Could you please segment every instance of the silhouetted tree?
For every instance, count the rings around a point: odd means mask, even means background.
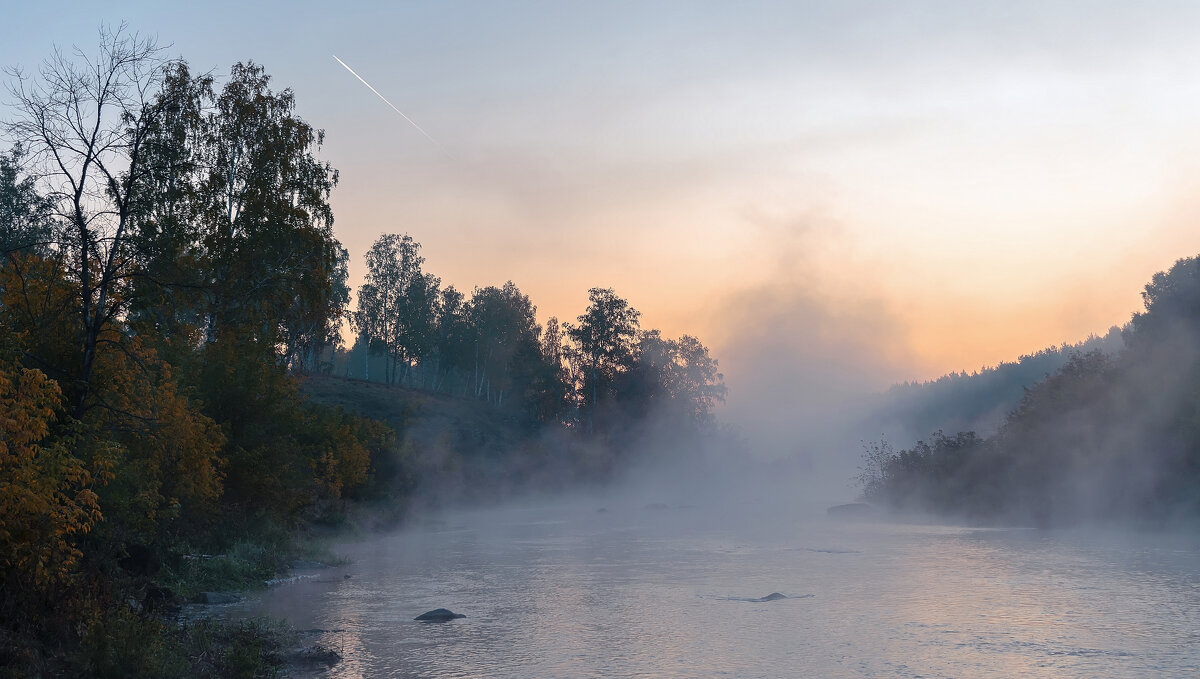
[[[475,289],[467,308],[467,317],[475,342],[474,396],[502,405],[506,393],[516,388],[522,390],[528,387],[536,368],[534,361],[540,360],[539,339],[541,329],[536,322],[536,306],[509,280],[500,289],[493,286]]]
[[[332,234],[333,215],[327,200],[337,181],[337,171],[314,156],[325,135],[295,115],[295,94],[289,89],[273,93],[261,65],[236,63],[218,98],[209,121],[204,153],[207,169],[200,188],[209,227],[203,243],[211,261],[212,280],[208,334],[217,340],[228,327],[243,345],[250,340],[279,353],[282,364],[292,364],[299,349],[329,336],[341,319],[344,281],[337,280],[342,250]]]
[[[393,382],[398,378],[397,369],[401,359],[406,359],[405,335],[410,321],[408,299],[409,289],[413,282],[422,275],[421,266],[425,259],[419,255],[420,245],[408,235],[386,234],[377,239],[366,255],[367,271],[364,285],[360,288],[358,306],[355,321],[358,331],[368,337],[368,347],[379,346],[388,357],[387,382]]]
[[[637,371],[648,384],[642,388],[647,397],[652,398],[656,395],[669,399],[671,408],[681,413],[691,424],[708,424],[712,422],[714,407],[725,400],[726,388],[716,360],[709,355],[708,350],[697,338],[685,334],[678,340],[663,338],[657,329],[641,333],[637,348]]]
[[[425,273],[421,273],[413,277],[404,292],[402,309],[404,313],[400,342],[407,382],[412,383],[411,370],[415,367],[419,370],[421,388],[427,387],[429,362],[432,362],[435,345],[438,335],[441,278]]]
[[[162,81],[164,62],[155,41],[126,33],[123,26],[115,30],[102,30],[98,56],[92,58],[77,50],[74,59],[58,52],[42,65],[37,77],[13,70],[10,90],[18,116],[5,125],[8,135],[27,152],[32,174],[38,177],[37,190],[51,205],[54,218],[62,221],[65,227],[58,246],[78,288],[76,300],[80,359],[70,382],[74,415],[80,418],[88,407],[98,347],[107,329],[121,318],[129,297],[124,293],[130,276],[131,255],[128,244],[135,199],[147,185],[143,151],[153,114],[152,99]]]
[[[471,361],[473,350],[465,297],[451,285],[440,291],[440,299],[437,305],[437,333],[434,347],[435,381],[433,387],[437,391],[444,387],[453,394],[458,387],[465,395],[467,387],[464,371]]]
[[[630,306],[626,300],[617,296],[613,288],[596,288],[589,289],[589,305],[583,314],[578,317],[578,325],[567,327],[566,333],[576,345],[588,368],[582,391],[590,395],[589,428],[594,427],[594,414],[602,399],[610,396],[609,391],[617,375],[629,369],[633,362],[639,323],[640,312]]]

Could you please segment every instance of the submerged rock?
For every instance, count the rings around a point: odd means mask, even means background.
[[[417,621],[430,622],[443,622],[458,618],[465,618],[465,615],[456,613],[444,608],[438,608],[422,614],[413,619]]]
[[[708,597],[722,600],[755,603],[762,603],[788,599],[802,599],[813,598],[814,594],[787,595],[777,592],[773,592],[765,596],[753,598],[747,597],[728,597],[724,596],[712,597]]]

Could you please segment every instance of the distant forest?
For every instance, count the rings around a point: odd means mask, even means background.
[[[1145,310],[1136,314],[1116,339],[1115,332],[1066,351],[1042,352],[1027,362],[1060,361],[1063,365],[1026,388],[993,433],[966,430],[951,434],[941,431],[898,452],[886,439],[866,446],[861,482],[865,498],[901,509],[951,515],[974,521],[1059,525],[1093,521],[1162,522],[1200,518],[1200,256],[1178,260],[1169,271],[1155,274],[1142,293]],[[981,375],[946,379],[919,387],[903,386],[897,392],[919,399],[912,412],[945,414],[965,420],[1010,397],[1012,383]],[[951,405],[954,401],[920,400],[924,393],[944,390],[964,405]],[[1016,376],[1020,363],[1007,371]],[[995,383],[994,391],[981,389]]]
[[[726,390],[715,359],[697,338],[685,335],[676,340],[640,327],[640,313],[610,288],[589,289],[589,305],[573,324],[550,317],[544,328],[536,321],[536,306],[511,280],[500,286],[477,287],[468,296],[424,270],[419,243],[408,235],[387,234],[379,238],[366,254],[367,277],[357,294],[357,310],[346,315],[357,340],[348,350],[335,340],[319,366],[303,366],[347,377],[370,380],[483,401],[507,409],[531,422],[556,423],[581,431],[619,435],[613,424],[627,425],[652,413],[658,421],[668,417],[687,427],[711,425],[715,405],[724,400]]]
[[[640,431],[661,427],[685,438],[712,429],[712,409],[726,394],[717,362],[696,337],[669,338],[640,326],[640,313],[610,288],[592,288],[588,306],[574,322],[538,324],[534,303],[511,282],[462,293],[423,270],[419,244],[408,235],[385,235],[366,253],[367,276],[352,310],[347,279],[348,253],[334,236],[330,199],[339,172],[317,157],[325,135],[295,114],[295,93],[275,88],[261,65],[239,62],[221,80],[164,57],[155,43],[122,30],[105,31],[95,56],[57,52],[35,74],[11,73],[11,118],[0,122],[10,146],[0,157],[0,623],[0,675],[232,676],[248,654],[266,663],[260,641],[239,631],[181,628],[158,617],[194,591],[260,582],[282,565],[291,533],[339,522],[352,502],[405,503],[421,465],[397,418],[387,424],[304,394],[305,374],[337,372],[473,404],[516,422],[532,447],[542,438],[565,443],[557,464],[602,471],[637,451],[631,444]],[[346,322],[358,340],[351,348],[341,346]],[[462,463],[440,451],[443,466]]]
[[[1051,347],[1020,357],[1014,362],[1004,362],[969,373],[965,371],[945,375],[933,380],[897,384],[884,393],[870,413],[869,420],[874,429],[886,432],[895,440],[909,440],[936,431],[974,431],[980,434],[990,434],[1004,422],[1005,416],[1017,406],[1029,388],[1057,372],[1075,356],[1096,351],[1108,356],[1116,356],[1124,348],[1124,332],[1114,325],[1104,336],[1092,336],[1081,342]]]

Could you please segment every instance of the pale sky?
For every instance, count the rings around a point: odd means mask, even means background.
[[[540,318],[572,319],[583,311],[589,286],[613,287],[643,313],[643,326],[699,336],[723,363],[734,399],[755,389],[763,377],[878,385],[989,365],[1122,324],[1140,307],[1139,293],[1152,274],[1200,251],[1200,2],[908,2],[405,2],[9,3],[0,16],[0,65],[34,67],[57,45],[93,50],[99,23],[121,21],[166,43],[196,69],[223,74],[239,59],[262,63],[278,88],[294,88],[301,116],[327,133],[323,154],[342,174],[333,198],[337,235],[351,252],[353,284],[361,282],[363,252],[382,233],[407,232],[423,244],[427,269],[463,291],[511,279],[538,304]],[[335,53],[445,147],[443,153],[333,60]]]

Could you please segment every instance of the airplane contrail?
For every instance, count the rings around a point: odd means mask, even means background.
[[[335,55],[332,55],[334,59],[374,93],[405,120],[430,141],[437,146],[444,152],[448,153],[444,146],[431,136],[425,130],[393,104],[343,61]]]

